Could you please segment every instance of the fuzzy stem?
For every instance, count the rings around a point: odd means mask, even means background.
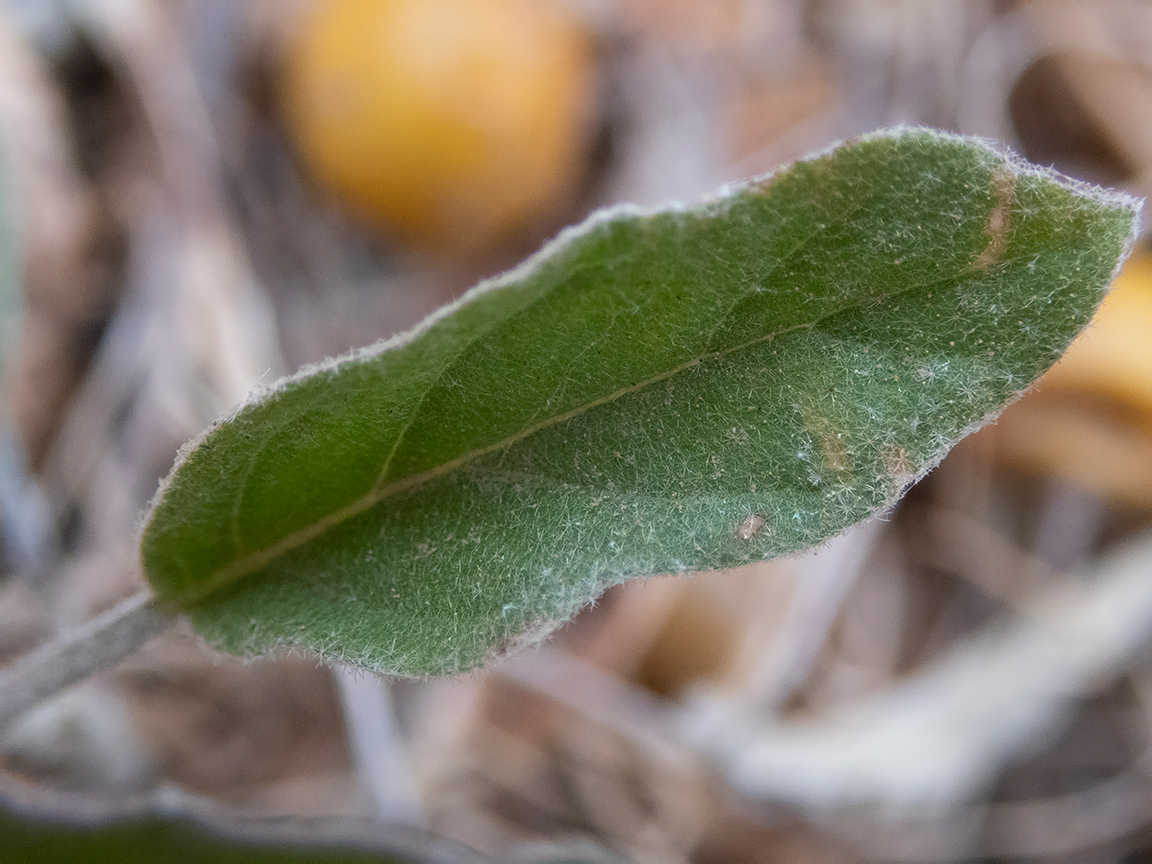
[[[23,712],[72,685],[110,667],[132,653],[151,637],[161,632],[173,623],[173,619],[159,611],[150,592],[142,591],[68,634],[36,649],[0,673],[0,730]]]

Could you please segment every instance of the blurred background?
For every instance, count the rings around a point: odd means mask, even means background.
[[[7,662],[141,589],[134,548],[137,521],[180,445],[257,388],[301,366],[402,331],[482,278],[510,267],[566,224],[612,202],[689,200],[850,135],[905,122],[991,137],[1070,175],[1144,195],[1152,189],[1152,3],[971,0],[0,0],[0,352],[0,662]],[[216,655],[178,627],[123,664],[28,714],[0,737],[0,804],[10,812],[81,821],[182,817],[248,841],[335,842],[389,851],[407,861],[855,862],[1152,862],[1152,257],[1139,245],[1091,329],[1028,397],[962,444],[892,512],[806,556],[724,573],[654,580],[612,590],[543,647],[461,680],[385,683],[296,657],[247,663]],[[130,860],[109,840],[106,860]]]

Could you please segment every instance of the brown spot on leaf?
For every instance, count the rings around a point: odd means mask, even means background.
[[[906,450],[898,445],[892,445],[884,449],[883,455],[885,470],[897,488],[903,489],[915,481],[917,473]]]
[[[765,520],[762,516],[755,514],[750,514],[740,525],[737,531],[737,535],[741,540],[748,541],[753,539],[759,535],[763,529],[765,524]]]
[[[847,467],[847,455],[840,434],[828,434],[820,438],[821,451],[826,464],[835,471],[844,471]]]
[[[848,468],[848,457],[843,438],[843,433],[838,431],[826,417],[810,410],[803,412],[803,420],[805,428],[815,439],[820,451],[825,465],[835,471],[842,471]]]
[[[538,645],[544,641],[564,622],[551,619],[540,619],[529,625],[517,633],[506,635],[497,642],[488,654],[485,663],[519,653],[524,650]]]
[[[1015,176],[1006,167],[1000,167],[992,176],[992,187],[995,200],[986,222],[985,233],[989,243],[971,265],[971,270],[983,270],[1001,261],[1008,244],[1012,209],[1015,203]]]

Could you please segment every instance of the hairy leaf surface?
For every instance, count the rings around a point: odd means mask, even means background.
[[[209,642],[244,655],[282,647],[307,649],[380,672],[413,675],[456,673],[548,631],[615,582],[652,574],[728,567],[805,549],[890,505],[958,440],[1013,399],[1054,362],[1094,312],[1132,238],[1138,203],[1034,168],[977,141],[903,128],[871,135],[726,190],[698,207],[609,210],[566,232],[517,269],[480,285],[409,333],[303,371],[255,398],[187,448],[157,497],[142,536],[143,568],[160,599],[186,611]]]

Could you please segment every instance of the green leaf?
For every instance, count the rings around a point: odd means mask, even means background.
[[[159,861],[194,864],[210,861],[220,864],[370,864],[398,864],[402,861],[431,860],[387,857],[378,852],[348,848],[257,845],[251,842],[239,842],[213,836],[172,820],[157,818],[144,822],[85,828],[67,824],[45,824],[7,819],[0,820],[0,842],[4,843],[6,861],[16,864],[32,864],[49,861],[59,864],[144,864]]]
[[[407,334],[301,372],[261,394],[187,448],[157,496],[142,537],[143,568],[160,599],[185,612],[210,643],[245,655],[279,648],[304,649],[381,672],[402,675],[456,673],[541,636],[616,582],[652,574],[729,567],[806,549],[889,506],[961,437],[984,423],[1047,369],[1088,321],[1132,239],[1139,202],[1039,170],[979,142],[918,128],[869,135],[764,177],[736,185],[696,208],[611,209],[566,232],[523,265],[472,290]]]
[[[68,817],[68,813],[31,809],[0,797],[0,846],[5,864],[152,864],[161,860],[167,864],[394,864],[423,864],[444,859],[416,853],[422,838],[426,847],[433,845],[424,838],[399,836],[394,843],[334,842],[332,838],[318,839],[315,831],[296,834],[283,830],[283,823],[266,824],[255,818],[235,826],[206,824],[189,815],[182,818],[169,812],[144,811],[95,819],[86,812]],[[237,827],[248,827],[250,836],[234,836]]]

